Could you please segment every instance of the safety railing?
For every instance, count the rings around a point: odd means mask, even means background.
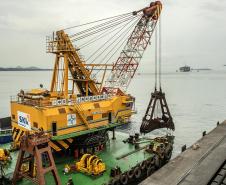
[[[41,107],[52,106],[52,101],[48,100],[36,99],[29,99],[17,96],[11,96],[10,98],[11,102],[14,102],[26,105],[36,106]]]
[[[73,51],[73,48],[71,48],[70,43],[64,43],[60,40],[56,39],[58,38],[54,38],[51,36],[47,36],[46,39],[46,52],[49,53],[54,53],[66,51]]]
[[[12,133],[12,129],[8,129],[2,130],[0,128],[0,135],[11,135]]]

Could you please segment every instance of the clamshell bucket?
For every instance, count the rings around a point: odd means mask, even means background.
[[[165,97],[165,92],[164,94],[161,90],[159,91],[155,90],[155,92],[151,94],[151,99],[150,101],[144,117],[143,118],[142,123],[140,128],[140,132],[143,133],[148,133],[156,129],[163,128],[172,129],[170,130],[175,130],[175,128],[174,123],[169,110]],[[155,116],[156,111],[160,112],[160,115],[162,116]]]

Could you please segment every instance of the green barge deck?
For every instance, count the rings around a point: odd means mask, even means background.
[[[72,178],[75,185],[86,185],[90,184],[95,185],[112,184],[113,179],[110,175],[111,173],[111,169],[116,167],[116,166],[120,167],[122,173],[127,174],[131,170],[137,167],[141,168],[142,161],[152,160],[152,164],[156,171],[160,167],[165,163],[164,159],[160,159],[156,153],[146,151],[151,142],[155,147],[162,145],[161,144],[153,139],[145,138],[140,137],[139,142],[132,144],[124,141],[128,138],[128,134],[117,132],[115,133],[116,139],[110,139],[106,146],[104,150],[97,153],[94,153],[106,164],[106,171],[102,175],[98,176],[93,176],[79,172],[74,172],[66,174],[65,175],[64,168],[66,164],[72,165],[76,162],[73,157],[65,154],[61,156],[54,156],[55,162],[62,185],[66,185],[69,179]],[[16,163],[18,152],[11,152],[12,160],[6,167],[5,171],[8,176],[12,176]],[[169,142],[168,152],[167,156],[169,157],[172,151],[173,136],[166,136]],[[50,185],[55,184],[53,176],[50,174],[45,175],[46,184]],[[17,183],[19,185],[31,185],[34,184],[30,181],[24,179]],[[147,169],[142,169],[142,175],[146,177],[147,173]],[[6,144],[8,145],[3,145],[3,148],[9,148],[11,144]],[[153,161],[154,156],[158,159],[157,161]],[[130,182],[136,180],[135,176]]]

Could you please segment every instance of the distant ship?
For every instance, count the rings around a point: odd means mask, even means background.
[[[184,66],[179,68],[180,72],[190,72],[191,70],[190,66],[185,66],[187,65]]]

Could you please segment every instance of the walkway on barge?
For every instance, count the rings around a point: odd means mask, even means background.
[[[183,152],[178,156],[172,160],[151,176],[143,181],[140,185],[226,185],[226,120],[220,124],[214,129],[209,133],[204,136],[199,140],[192,146]]]

